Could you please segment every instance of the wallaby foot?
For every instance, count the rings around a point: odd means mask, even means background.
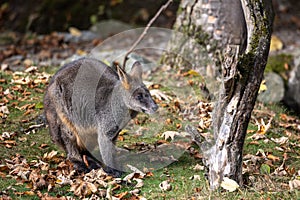
[[[102,167],[101,163],[96,160],[92,157],[91,157],[88,155],[83,155],[83,159],[87,159],[83,161],[85,162],[85,163],[88,168],[88,169],[92,170],[93,169],[97,169],[102,168]]]
[[[118,178],[122,176],[123,172],[109,167],[108,166],[104,166],[106,167],[103,167],[103,170],[108,174],[115,178]]]
[[[90,170],[83,161],[75,159],[68,159],[72,162],[73,166],[74,170],[75,170],[79,173],[88,173]]]
[[[73,168],[80,173],[85,172],[83,173],[87,173],[89,172],[93,169],[97,169],[102,168],[101,164],[93,159],[93,158],[87,155],[82,155],[83,159],[81,160],[79,160],[75,158],[69,158],[69,159],[73,164]]]

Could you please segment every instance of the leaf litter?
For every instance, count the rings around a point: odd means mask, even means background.
[[[61,154],[56,151],[50,151],[35,160],[28,161],[21,155],[17,154],[13,157],[5,159],[0,166],[0,176],[4,178],[13,178],[17,180],[17,185],[24,185],[29,190],[21,192],[10,186],[1,192],[8,195],[8,189],[18,195],[36,195],[42,199],[75,199],[69,196],[51,196],[50,193],[60,188],[67,186],[75,196],[85,199],[142,199],[141,190],[144,186],[144,181],[151,173],[132,168],[133,172],[122,179],[114,179],[101,170],[94,170],[86,174],[77,174],[73,169],[71,163],[65,160],[65,155]],[[249,174],[249,187],[278,191],[286,189],[295,190],[299,189],[299,169],[290,163],[299,157],[300,139],[300,123],[299,118],[285,114],[280,114],[279,119],[275,117],[275,113],[259,104],[253,115],[252,123],[257,125],[257,130],[249,130],[248,146],[259,146],[263,143],[277,145],[273,150],[264,147],[252,154],[246,153],[243,159],[243,174]],[[0,81],[9,87],[0,86],[1,101],[0,106],[0,114],[1,124],[6,123],[15,108],[23,113],[22,119],[24,123],[36,118],[35,113],[42,108],[41,99],[32,97],[32,93],[42,93],[51,76],[47,73],[40,71],[39,67],[35,66],[35,59],[26,59],[21,62],[13,61],[1,64],[2,69],[11,75],[9,79],[1,76]],[[191,122],[196,129],[198,134],[205,138],[211,137],[207,130],[211,127],[213,104],[204,100],[177,97],[171,91],[165,90],[162,80],[156,80],[149,87],[151,93],[160,107],[166,108],[172,116],[166,120],[166,124],[173,127],[170,132],[166,131],[157,134],[165,140],[160,140],[160,144],[166,145],[171,140],[183,133],[184,122]],[[50,44],[59,49],[61,39],[59,35],[53,34],[30,42],[41,45],[37,56],[46,60],[54,56],[67,57],[68,53],[59,55],[48,50]],[[184,71],[180,70],[164,79],[169,80],[176,80],[181,87],[185,83],[192,87],[199,85],[195,77],[201,77],[195,70]],[[0,145],[11,150],[19,141],[23,140],[18,131],[8,131],[1,132]],[[22,132],[30,135],[45,125],[41,123],[27,126]],[[128,147],[130,150],[135,149],[142,152],[146,148],[150,149],[154,147],[145,143],[137,143]],[[5,53],[5,59],[18,52],[24,54],[24,49],[9,47]],[[197,159],[202,159],[201,152],[192,147],[188,147],[190,155]],[[162,182],[158,185],[162,191],[173,190],[169,180]],[[24,71],[6,71],[14,65],[22,65],[26,66]],[[238,186],[229,180],[225,179],[222,186],[227,185],[229,191]],[[132,190],[124,191],[124,183],[132,185]],[[277,126],[285,130],[274,135],[273,132]],[[206,170],[200,165],[194,168],[195,172]],[[192,178],[197,182],[201,178],[195,174]],[[121,136],[126,140],[127,130]],[[276,183],[279,176],[285,179]],[[47,148],[47,144],[42,144],[40,148]],[[141,120],[136,123],[143,123]]]

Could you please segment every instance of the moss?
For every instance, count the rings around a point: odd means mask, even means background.
[[[286,71],[285,66],[286,64],[290,64],[292,60],[292,55],[284,54],[280,54],[278,55],[270,56],[268,59],[266,67],[265,72],[272,72],[279,73],[279,74]]]
[[[252,70],[252,66],[254,66],[255,55],[251,52],[250,52],[246,54],[245,54],[240,57],[239,62],[237,66],[238,69],[240,73],[243,77],[246,75],[248,75],[250,70]]]

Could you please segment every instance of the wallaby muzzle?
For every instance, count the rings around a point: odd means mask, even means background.
[[[150,101],[148,108],[144,109],[145,108],[142,108],[142,112],[146,113],[147,114],[151,114],[155,113],[158,109],[158,106],[151,98]]]

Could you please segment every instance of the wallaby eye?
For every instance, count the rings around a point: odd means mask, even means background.
[[[142,93],[138,93],[136,97],[137,100],[140,101],[143,99],[143,94]]]

